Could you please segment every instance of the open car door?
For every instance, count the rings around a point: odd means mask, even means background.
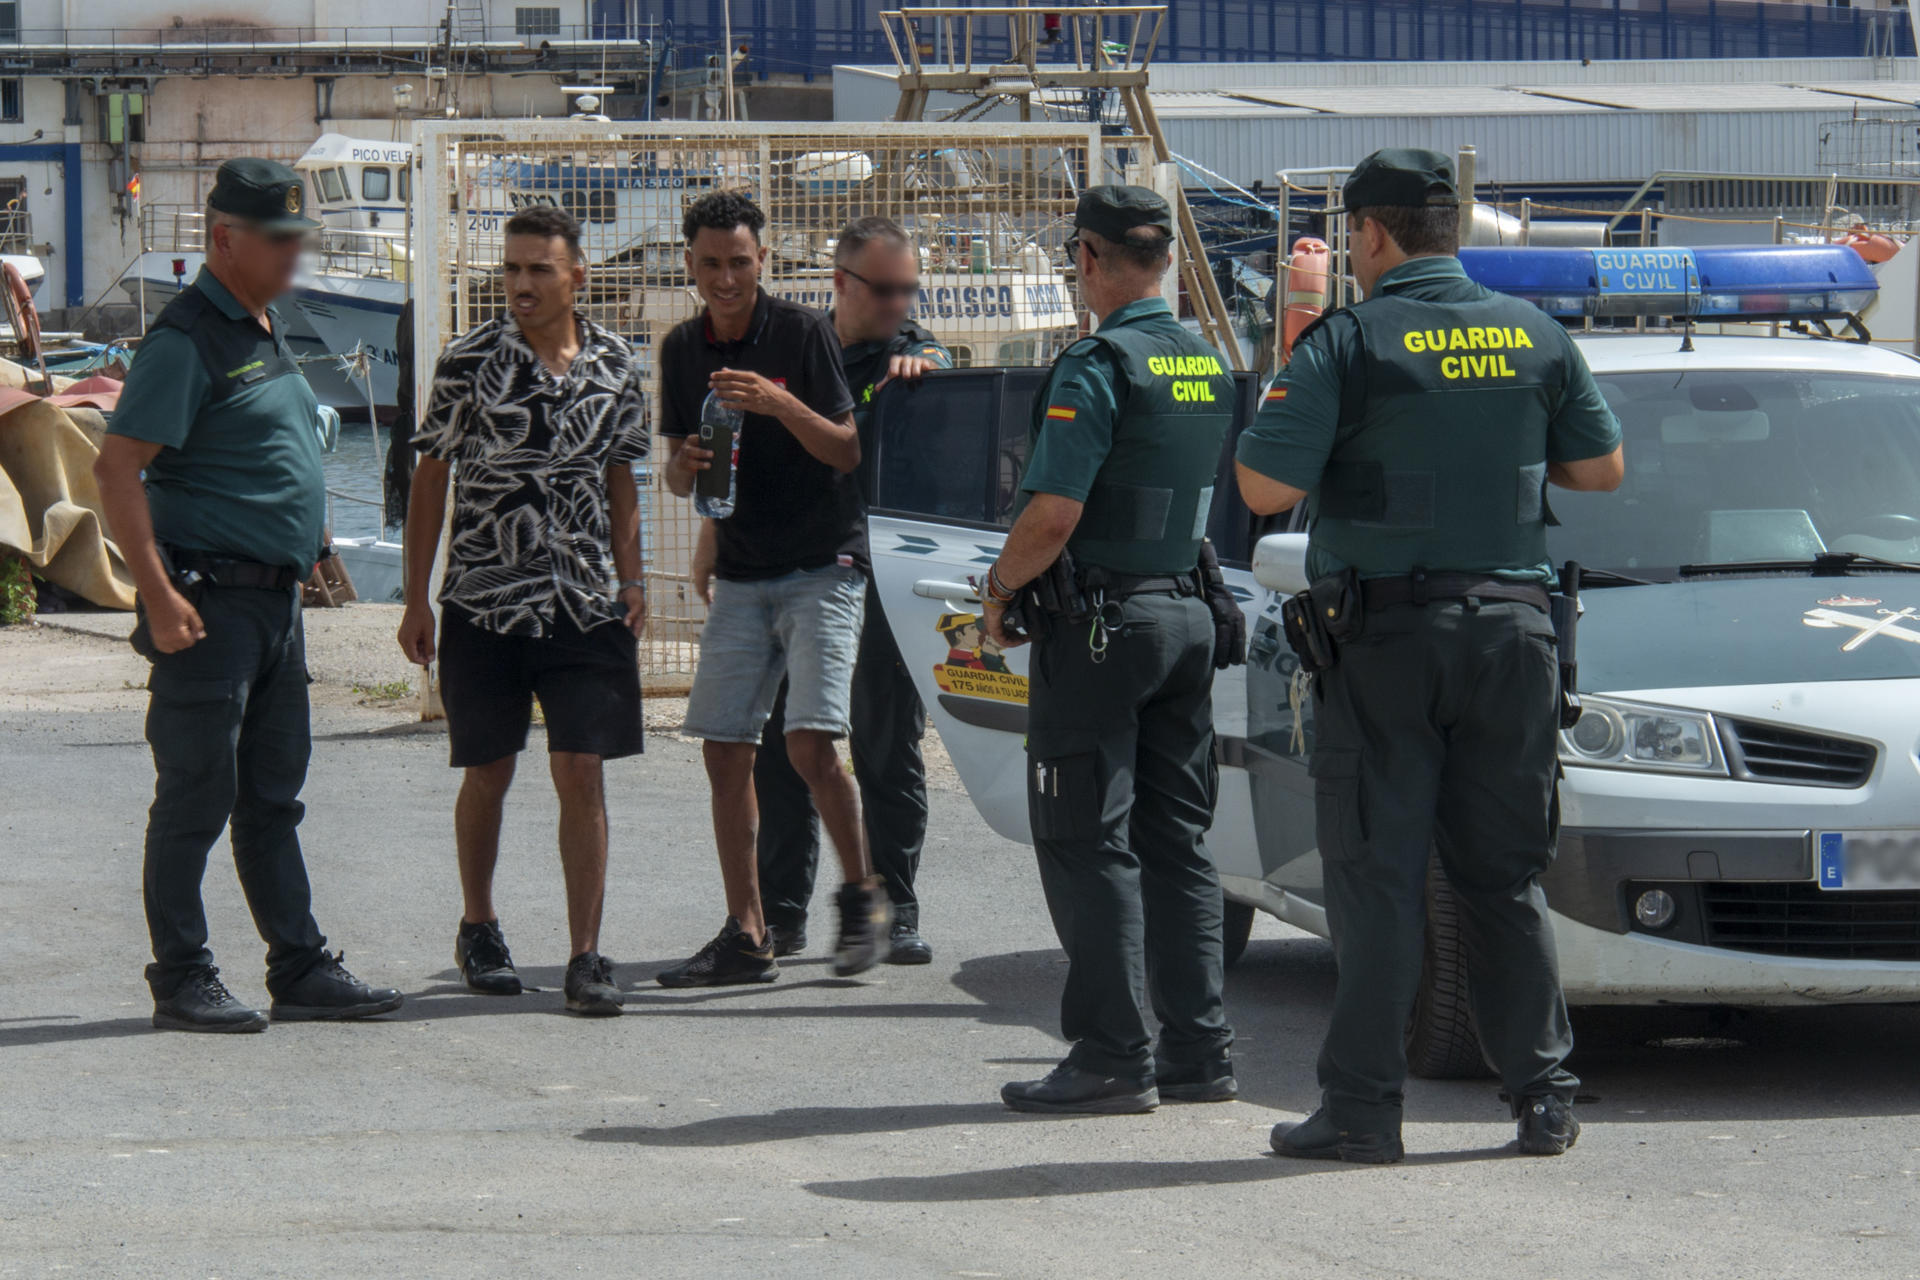
[[[916,384],[892,384],[876,397],[864,464],[873,501],[869,517],[872,563],[886,619],[957,772],[984,820],[1004,838],[1029,843],[1025,752],[1028,646],[1000,653],[980,629],[978,582],[997,558],[1015,510],[1033,403],[1047,372],[1034,367],[932,371]],[[1233,767],[1244,755],[1247,707],[1242,667],[1219,673],[1213,696],[1223,771],[1221,799],[1211,846],[1224,877],[1257,880],[1260,874],[1244,772]],[[1259,390],[1251,374],[1240,374],[1235,428],[1221,457],[1209,532],[1242,608],[1251,612],[1259,593],[1247,568],[1257,527],[1238,498],[1232,467],[1233,442],[1252,414]]]

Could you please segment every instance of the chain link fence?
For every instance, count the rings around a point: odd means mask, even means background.
[[[832,247],[839,228],[856,216],[887,214],[905,227],[920,249],[922,292],[913,317],[941,337],[961,365],[1044,365],[1077,336],[1083,320],[1061,255],[1078,193],[1089,185],[1124,179],[1141,140],[1109,136],[1088,125],[835,125],[708,122],[621,123],[576,119],[564,121],[422,121],[416,138],[415,269],[419,402],[425,405],[435,354],[452,338],[505,308],[498,262],[505,223],[519,207],[555,204],[579,217],[591,275],[583,303],[590,317],[633,341],[652,384],[658,384],[652,357],[666,332],[701,309],[685,268],[680,220],[688,201],[729,188],[750,194],[768,214],[766,286],[774,294],[824,309],[832,305]],[[650,693],[685,689],[694,667],[704,608],[691,589],[689,571],[697,525],[690,503],[669,494],[656,466],[641,469],[643,538],[652,620],[641,661]]]

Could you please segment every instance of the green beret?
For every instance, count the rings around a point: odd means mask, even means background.
[[[1346,210],[1371,207],[1404,207],[1457,206],[1458,198],[1451,159],[1440,152],[1417,148],[1386,148],[1371,154],[1352,170],[1342,190],[1342,204]]]
[[[1140,186],[1103,185],[1089,188],[1079,196],[1074,218],[1075,227],[1091,231],[1107,240],[1117,242],[1124,240],[1131,229],[1151,226],[1170,238],[1174,233],[1172,211],[1167,201],[1154,191]]]
[[[304,180],[293,170],[280,163],[262,158],[243,157],[230,160],[220,166],[208,203],[213,209],[247,221],[271,232],[302,232],[317,229],[322,225],[306,215],[306,196]]]

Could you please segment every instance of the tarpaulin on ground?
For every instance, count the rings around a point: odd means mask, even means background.
[[[100,497],[92,472],[104,426],[102,411],[111,409],[119,391],[110,379],[98,378],[71,385],[63,378],[55,381],[66,393],[45,399],[7,384],[6,369],[0,367],[0,546],[22,553],[35,573],[99,606],[131,610],[134,604],[134,585],[119,552],[106,533]]]

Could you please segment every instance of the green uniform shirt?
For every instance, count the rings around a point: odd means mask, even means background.
[[[1310,510],[1320,513],[1320,490],[1330,462],[1339,463],[1339,446],[1350,438],[1366,409],[1369,387],[1378,388],[1378,369],[1370,378],[1369,362],[1446,359],[1433,353],[1367,352],[1360,321],[1350,312],[1337,312],[1309,332],[1265,396],[1259,414],[1238,442],[1237,459],[1253,470],[1309,494]],[[1528,327],[1540,341],[1526,356],[1549,362],[1553,389],[1547,404],[1545,461],[1576,461],[1610,454],[1620,443],[1620,428],[1571,338],[1556,324]],[[1458,260],[1450,255],[1414,258],[1381,275],[1374,295],[1438,304],[1484,304],[1490,294],[1467,278]],[[1433,398],[1431,428],[1444,431],[1450,413],[1508,412],[1508,403],[1491,401],[1475,408],[1471,386]],[[1545,562],[1526,570],[1494,565],[1433,564],[1428,567],[1550,580],[1550,567]],[[1322,547],[1310,546],[1307,570],[1315,578],[1346,568]],[[1510,473],[1488,476],[1490,511],[1496,498],[1509,501],[1514,480]],[[1364,577],[1402,571],[1356,564]],[[1473,474],[1473,458],[1460,458],[1461,475]],[[1476,347],[1469,353],[1477,360],[1494,360]]]
[[[325,516],[324,476],[316,424],[318,401],[284,341],[284,323],[270,307],[273,334],[267,333],[204,266],[192,286],[211,304],[198,319],[195,335],[171,324],[156,324],[139,346],[108,433],[163,446],[144,472],[155,537],[175,547],[309,570],[322,550]]]

